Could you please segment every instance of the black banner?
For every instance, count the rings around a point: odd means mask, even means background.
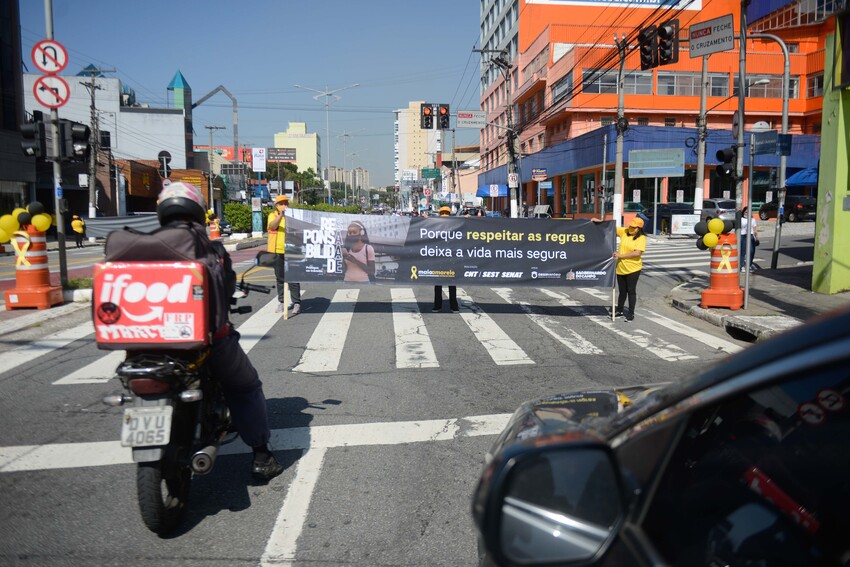
[[[615,232],[613,221],[594,223],[588,220],[522,219],[500,219],[488,217],[412,217],[388,215],[353,215],[288,208],[286,223],[286,278],[290,281],[342,281],[356,283],[396,283],[430,285],[517,285],[597,287],[613,287],[615,278],[614,248]]]

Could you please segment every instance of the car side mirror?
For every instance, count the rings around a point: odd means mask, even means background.
[[[476,494],[473,510],[486,548],[499,565],[520,565],[584,563],[602,554],[615,536],[625,516],[626,502],[619,468],[609,446],[578,433],[580,439],[540,446],[540,437],[533,446],[519,444],[506,450],[504,455],[491,461],[483,475]]]

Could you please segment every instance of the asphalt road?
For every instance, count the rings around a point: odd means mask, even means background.
[[[190,508],[181,530],[166,540],[149,533],[141,522],[135,500],[135,468],[117,442],[122,412],[101,404],[102,396],[121,391],[117,381],[109,378],[114,362],[94,342],[87,305],[71,308],[37,327],[2,335],[0,360],[0,565],[475,565],[476,536],[470,515],[470,498],[486,450],[511,413],[522,401],[572,389],[680,380],[748,346],[725,335],[720,329],[669,308],[664,297],[672,281],[661,274],[640,279],[638,317],[631,324],[606,318],[611,296],[598,289],[462,288],[461,313],[430,313],[432,287],[303,285],[303,313],[286,321],[274,313],[274,298],[253,293],[247,300],[255,312],[234,319],[244,332],[243,343],[264,381],[276,453],[288,469],[266,486],[255,485],[249,475],[249,454],[240,441],[226,448],[211,474],[194,480]],[[98,247],[68,254],[76,269],[98,259]],[[254,282],[272,284],[273,272],[263,269]],[[236,253],[237,262],[254,253]]]

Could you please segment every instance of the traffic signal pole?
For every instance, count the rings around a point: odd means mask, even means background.
[[[61,167],[61,147],[62,141],[59,136],[59,117],[57,108],[52,108],[51,113],[50,127],[52,136],[53,152],[54,202],[56,222],[61,285],[64,289],[68,284],[68,277],[65,244],[65,232],[64,213],[62,208]],[[45,13],[46,39],[54,40],[52,0],[44,0]]]
[[[736,217],[737,221],[735,231],[737,243],[737,257],[741,260],[741,231],[740,212],[742,208],[743,188],[743,167],[745,147],[744,133],[745,129],[745,114],[746,56],[747,27],[746,10],[749,3],[748,0],[742,0],[740,12],[739,51],[738,112],[736,171]]]
[[[615,34],[614,39],[618,49],[620,59],[619,63],[618,84],[617,130],[615,164],[615,183],[613,205],[613,219],[618,227],[623,225],[622,219],[624,187],[623,178],[624,144],[625,119],[624,114],[624,68],[628,45],[624,34],[620,40]]]

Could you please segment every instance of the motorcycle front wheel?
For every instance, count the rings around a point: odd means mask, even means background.
[[[139,463],[137,470],[137,496],[141,514],[144,524],[153,532],[159,535],[164,535],[171,531],[178,525],[187,506],[191,477],[190,467],[167,463],[157,462]]]

